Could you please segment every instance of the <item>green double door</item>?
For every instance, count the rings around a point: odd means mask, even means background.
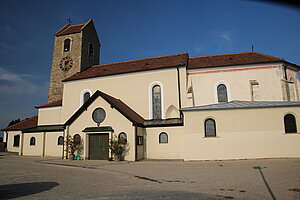
[[[89,159],[94,160],[107,160],[109,157],[109,134],[89,134]]]

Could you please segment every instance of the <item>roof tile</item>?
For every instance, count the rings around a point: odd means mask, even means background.
[[[45,104],[36,106],[34,107],[36,108],[40,108],[51,107],[58,106],[62,106],[62,99],[55,101]]]
[[[15,124],[3,129],[0,130],[4,131],[13,131],[26,129],[36,127],[38,122],[38,116],[34,116],[30,118],[28,118],[26,119],[16,124]]]
[[[80,73],[78,73],[64,80],[65,81],[77,80],[82,79],[97,77],[101,77],[103,76],[119,74],[133,72],[145,71],[150,70],[166,68],[171,67],[187,65],[188,59],[188,55],[187,53],[184,53],[180,54],[157,57],[142,59],[121,62],[109,64],[97,65],[91,67],[84,71]]]
[[[256,52],[244,52],[242,53],[227,54],[215,55],[207,56],[193,57],[189,59],[189,62],[188,69],[190,69],[209,67],[226,66],[233,65],[252,64],[257,63],[276,62],[280,61],[284,61],[284,59],[275,57],[260,53]]]

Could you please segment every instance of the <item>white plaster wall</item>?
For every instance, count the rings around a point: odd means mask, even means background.
[[[178,126],[176,127],[169,127],[151,128],[147,128],[146,131],[146,143],[147,141],[146,148],[146,157],[149,159],[182,159],[182,151],[183,141],[182,143],[183,135],[183,128],[182,126]],[[166,132],[168,135],[168,143],[159,143],[159,136],[161,132]]]
[[[38,109],[38,125],[51,125],[62,124],[63,122],[62,123],[60,119],[61,111],[61,106],[57,107],[53,107],[45,108]]]
[[[177,71],[175,67],[174,69],[158,70],[143,72],[129,73],[121,75],[116,75],[104,77],[68,82],[64,83],[63,105],[62,112],[61,122],[65,122],[80,106],[80,94],[85,89],[91,90],[92,94],[98,90],[120,99],[130,107],[146,119],[150,117],[149,108],[150,99],[149,87],[152,83],[158,81],[162,83],[163,89],[162,99],[163,111],[164,115],[169,106],[173,105],[179,109],[178,96],[178,90]],[[182,78],[181,88],[182,96],[185,96],[185,79]],[[184,77],[185,73],[180,69],[180,76]]]
[[[203,105],[218,103],[217,102],[216,88],[219,82],[227,85],[228,101],[237,100],[251,101],[251,90],[249,80],[256,80],[259,84],[260,101],[276,101],[283,100],[283,96],[282,92],[281,83],[282,72],[279,68],[279,64],[261,64],[259,65],[236,66],[234,67],[220,67],[197,69],[188,71],[188,77],[189,81],[193,88],[194,100],[196,106]],[[246,68],[248,70],[240,70]]]
[[[58,138],[59,136],[63,136],[63,132],[48,132],[46,133],[45,148],[45,156],[60,157],[62,157],[63,145],[58,145]]]
[[[21,147],[21,135],[22,135],[21,131],[8,131],[8,136],[7,151],[10,152],[19,152]],[[15,147],[13,146],[14,140],[14,136],[16,135],[20,135],[20,141],[19,145],[20,143],[19,147]],[[6,136],[6,133],[5,134]]]
[[[23,151],[23,155],[32,156],[43,156],[43,133],[24,133],[24,140]],[[31,137],[35,137],[36,141],[35,140],[35,145],[30,145],[30,139]]]
[[[299,131],[300,125],[299,121],[300,113],[300,108],[296,107],[292,107],[290,108],[262,109],[240,110],[235,110],[192,112],[185,112],[184,143],[184,160],[208,160],[231,159],[261,158],[296,157],[300,157],[300,150],[299,146],[300,142],[300,136]],[[297,122],[298,133],[292,134],[285,134],[284,123],[284,117],[287,113],[291,113],[295,115]],[[216,123],[216,133],[217,137],[205,137],[204,122],[208,118],[213,118]]]

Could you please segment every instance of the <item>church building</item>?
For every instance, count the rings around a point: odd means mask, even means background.
[[[124,160],[134,161],[146,159],[210,160],[266,158],[300,157],[300,87],[298,75],[299,66],[280,58],[256,52],[250,52],[192,57],[185,53],[106,64],[99,64],[101,45],[93,21],[89,21],[83,24],[75,25],[66,25],[55,33],[48,100],[45,104],[36,106],[37,115],[26,119],[16,124],[3,129],[8,152],[17,152],[22,156],[43,156],[67,158],[65,139],[70,136],[81,139],[83,144],[82,159],[92,159],[107,160],[111,158],[109,147],[109,139],[113,137],[126,138],[129,148]]]

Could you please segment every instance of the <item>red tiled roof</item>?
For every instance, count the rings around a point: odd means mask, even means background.
[[[40,108],[51,107],[58,106],[62,106],[62,99],[55,101],[45,104],[36,106],[34,107],[36,108]]]
[[[119,74],[133,72],[145,71],[150,70],[166,68],[171,67],[187,65],[188,58],[188,54],[184,53],[180,54],[157,57],[142,59],[121,62],[109,64],[97,65],[91,67],[80,73],[78,73],[64,80],[65,81],[67,81],[83,79],[95,77],[99,77],[103,76]]]
[[[192,69],[206,67],[210,67],[225,66],[234,65],[251,64],[260,63],[273,62],[284,61],[284,59],[275,57],[260,53],[256,52],[242,52],[244,53],[225,54],[217,55],[205,56],[195,57],[189,58],[189,62],[188,69]]]
[[[55,35],[60,36],[70,34],[81,32],[81,31],[85,24],[81,24],[77,25],[68,25],[64,27],[66,28],[61,29],[63,30],[57,31],[59,32]]]
[[[133,122],[140,125],[143,124],[144,120],[143,117],[142,117],[132,109],[129,106],[119,99],[117,99],[109,95],[99,91],[100,92],[100,96],[106,100],[106,101],[110,103],[113,108],[115,108],[128,119],[132,122]]]
[[[30,118],[28,118],[26,119],[16,124],[15,124],[3,129],[0,130],[4,131],[9,131],[22,130],[30,128],[36,127],[38,123],[38,116],[34,116]]]

